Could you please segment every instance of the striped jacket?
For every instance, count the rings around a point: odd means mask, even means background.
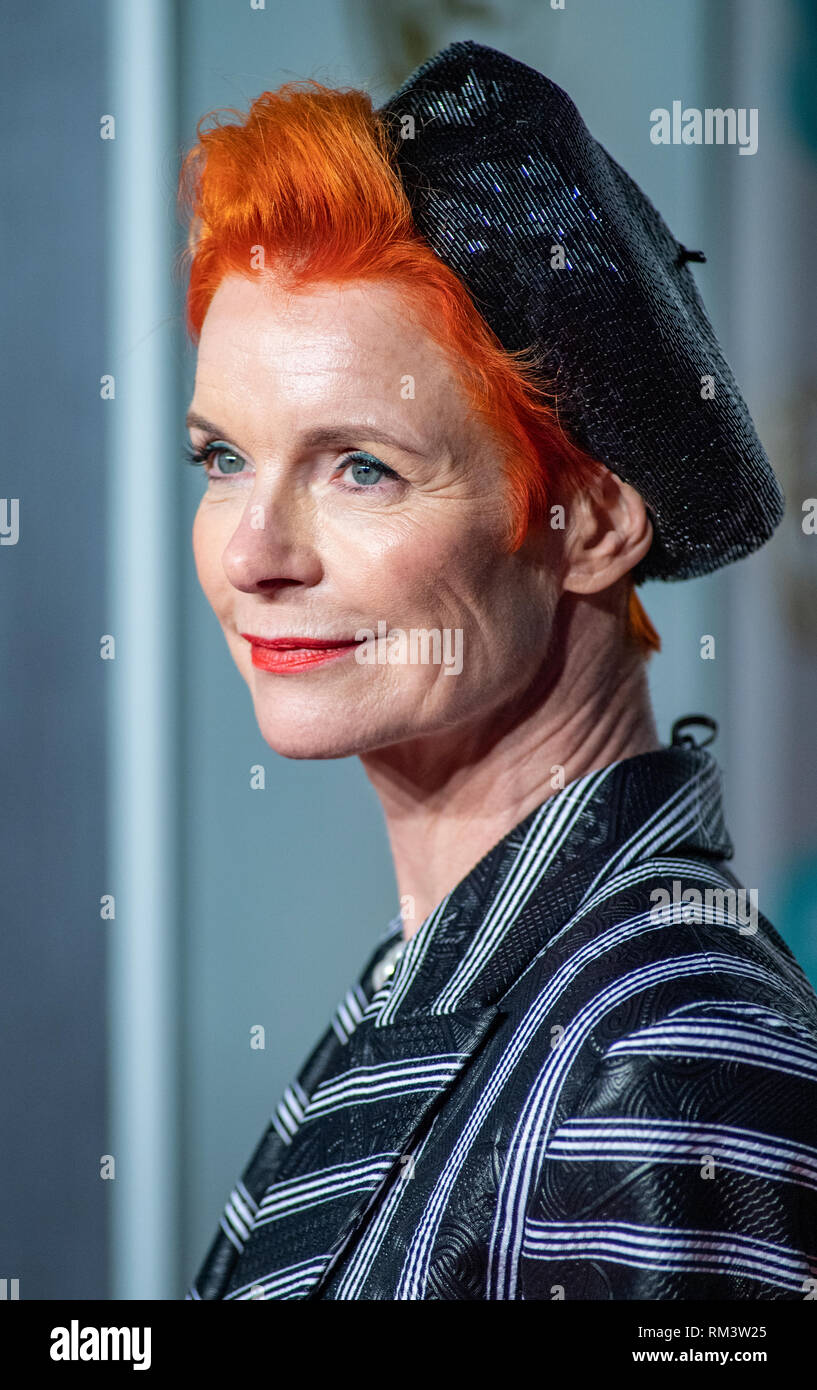
[[[228,1202],[213,1244],[185,1297],[192,1299],[530,1300],[801,1299],[817,1294],[817,998],[789,949],[724,862],[734,853],[722,816],[720,768],[710,754],[689,740],[590,772],[558,791],[505,836],[437,907],[402,950],[401,921],[395,919],[327,1030],[287,1091]]]

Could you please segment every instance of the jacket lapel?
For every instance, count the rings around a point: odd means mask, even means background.
[[[319,1295],[322,1285],[387,1188],[405,1178],[414,1145],[441,1105],[450,1097],[498,1018],[497,1007],[465,1008],[442,1016],[411,1015],[384,1027],[360,1025],[334,1054],[333,1062],[311,1095],[292,1143],[280,1157],[276,1174],[261,1198],[246,1245],[232,1270],[225,1299],[302,1299]]]

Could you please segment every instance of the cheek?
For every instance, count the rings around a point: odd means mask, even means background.
[[[473,680],[494,687],[498,680],[507,686],[522,685],[534,674],[548,646],[556,600],[554,587],[542,570],[534,571],[516,554],[509,554],[498,538],[483,536],[478,545],[471,545],[453,555],[449,573],[441,576],[437,588],[450,625],[462,628],[464,668]]]
[[[483,632],[495,628],[503,632],[510,626],[515,626],[527,608],[525,575],[517,560],[505,552],[498,537],[491,531],[476,526],[465,533],[460,526],[446,534],[421,533],[404,570],[410,577],[413,594],[451,622]]]
[[[365,524],[357,526],[355,518],[340,526],[335,518],[317,534],[315,543],[327,581],[327,590],[357,611],[394,623],[399,623],[398,614],[405,616],[432,612],[435,604],[435,579],[449,569],[445,535],[430,522],[425,527],[417,516],[402,515],[385,518],[364,518]]]
[[[394,528],[385,544],[358,548],[351,568],[347,549],[342,563],[332,571],[353,578],[351,588],[357,602],[375,619],[384,619],[390,627],[461,630],[464,649],[471,653],[470,670],[485,674],[518,650],[534,652],[541,646],[549,625],[548,598],[524,561],[504,548],[505,532],[458,515],[455,524],[445,527],[415,518]]]
[[[225,526],[203,500],[200,504],[193,523],[192,536],[193,554],[199,582],[204,593],[217,614],[223,603],[228,585],[222,562],[222,555],[230,537],[224,534]]]

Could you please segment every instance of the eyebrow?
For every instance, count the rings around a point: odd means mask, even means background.
[[[315,428],[306,432],[299,441],[303,447],[339,446],[348,446],[350,438],[354,436],[392,445],[402,451],[423,458],[428,452],[384,430],[364,421],[347,421],[342,424]],[[185,423],[188,428],[197,428],[218,438],[228,439],[229,434],[191,409],[187,414]]]

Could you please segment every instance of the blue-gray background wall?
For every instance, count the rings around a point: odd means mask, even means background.
[[[220,0],[49,0],[4,14],[2,94],[5,372],[0,377],[5,427],[0,496],[21,498],[20,542],[0,548],[3,657],[0,686],[5,826],[1,848],[4,915],[0,1008],[4,1060],[0,1130],[0,1277],[19,1278],[21,1298],[181,1298],[215,1230],[224,1198],[259,1138],[273,1105],[397,906],[380,811],[357,763],[287,763],[260,740],[248,694],[196,582],[189,535],[201,483],[179,462],[195,361],[180,329],[181,291],[171,263],[184,231],[171,217],[177,157],[193,141],[195,120],[214,107],[244,108],[258,92],[299,76],[368,88],[379,101],[421,60],[454,38],[475,37],[541,68],[570,92],[591,129],[646,190],[682,242],[707,252],[696,279],[788,495],[787,521],[761,554],[709,579],[641,590],[666,647],[650,668],[661,735],[680,714],[701,710],[716,716],[737,868],[817,981],[817,787],[815,546],[799,525],[801,500],[816,493],[817,364],[813,230],[817,208],[814,7],[796,0],[707,3],[703,0],[567,0],[563,12],[540,0],[486,3],[471,22],[449,4],[321,0],[257,9]],[[116,581],[139,591],[139,572],[122,581],[110,550],[123,478],[144,465],[137,451],[113,454],[110,412],[124,405],[99,400],[99,376],[155,343],[172,409],[169,430],[144,442],[167,471],[160,501],[170,548],[159,615],[171,653],[167,674],[166,856],[162,924],[174,947],[157,981],[143,950],[155,921],[101,921],[98,900],[141,871],[139,834],[127,835],[133,791],[128,759],[153,746],[138,716],[123,728],[98,645],[118,614],[117,639],[128,646],[128,618]],[[116,109],[122,21],[131,5],[155,39],[137,58],[173,88],[148,163],[145,204],[167,201],[167,283],[156,285],[152,330],[131,345],[112,241],[115,149],[98,139],[99,116]],[[732,148],[656,147],[649,142],[649,111],[678,99],[691,106],[758,106],[760,150],[748,159]],[[157,998],[167,1026],[167,1066],[155,1097],[138,1095],[140,1006],[149,1030]],[[121,1116],[153,1121],[165,1138],[154,1187],[140,1191],[127,1175],[133,1145]],[[131,979],[134,1030],[123,1035],[117,1006]],[[155,1232],[155,1257],[127,1233],[142,1220]],[[100,1178],[100,1155],[117,1156],[117,1179]],[[716,636],[716,661],[700,660],[701,635]],[[250,790],[250,767],[265,766],[266,790]],[[250,1049],[250,1028],[265,1026],[265,1049]]]
[[[80,5],[6,6],[0,42],[3,369],[0,375],[3,445],[0,451],[0,496],[20,498],[20,533],[17,545],[0,547],[0,651],[2,954],[0,969],[0,1278],[18,1278],[20,1298],[106,1298],[106,1193],[99,1179],[99,1155],[106,1150],[105,928],[99,917],[99,896],[104,890],[106,837],[104,683],[97,653],[104,613],[106,464],[97,384],[104,339],[103,169],[97,131],[103,84],[104,6],[89,0]]]

